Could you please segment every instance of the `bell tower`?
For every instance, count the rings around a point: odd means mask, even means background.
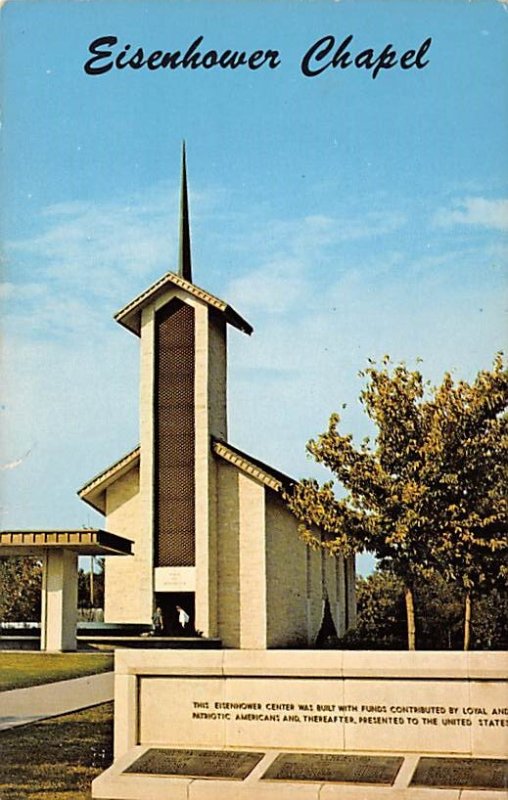
[[[298,535],[299,523],[288,508],[284,495],[295,483],[294,479],[232,445],[227,439],[227,325],[250,335],[252,327],[230,306],[193,282],[186,156],[183,148],[182,159],[178,260],[175,271],[167,272],[114,315],[117,322],[140,338],[140,444],[90,481],[79,491],[80,497],[106,516],[107,529],[132,541],[132,557],[108,560],[105,578],[105,621],[150,624],[155,608],[161,607],[165,635],[181,635],[196,630],[206,637],[219,639],[227,647],[258,649],[305,646],[315,640],[323,622],[324,598],[337,630],[342,634],[354,621],[354,558],[343,563],[308,549]]]
[[[169,617],[176,604],[188,604],[196,629],[209,636],[217,635],[217,467],[211,450],[211,438],[227,440],[227,322],[249,334],[253,329],[231,307],[193,283],[186,156],[184,144],[182,157],[178,268],[176,272],[169,272],[116,315],[117,321],[140,336],[140,496],[142,507],[143,530],[139,533],[137,549],[149,594]]]

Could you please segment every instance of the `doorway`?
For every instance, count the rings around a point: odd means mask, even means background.
[[[178,637],[195,635],[195,596],[193,592],[161,592],[155,594],[155,605],[161,609],[164,623],[163,632],[164,635]],[[189,620],[184,627],[180,624],[178,606],[189,616]]]

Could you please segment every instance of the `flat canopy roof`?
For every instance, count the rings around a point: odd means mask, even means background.
[[[64,530],[24,530],[0,531],[0,557],[41,555],[45,550],[59,548],[74,551],[81,555],[132,555],[132,541],[102,529],[66,529]]]

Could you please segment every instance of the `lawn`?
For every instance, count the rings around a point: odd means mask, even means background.
[[[0,652],[0,691],[38,685],[88,675],[105,672],[113,669],[113,655],[101,653],[66,653],[22,652],[14,653],[8,652]]]
[[[107,704],[15,729],[0,732],[0,799],[5,800],[82,800],[91,800],[90,784],[92,780],[112,763],[113,703]]]

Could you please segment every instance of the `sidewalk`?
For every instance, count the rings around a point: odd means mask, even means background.
[[[105,673],[20,689],[6,691],[0,693],[0,731],[85,708],[113,700],[114,672]]]

